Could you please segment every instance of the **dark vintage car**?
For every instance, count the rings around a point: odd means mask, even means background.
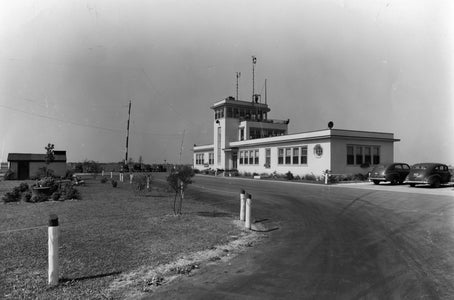
[[[451,178],[451,174],[447,165],[439,163],[420,163],[412,166],[410,172],[405,181],[405,182],[410,184],[411,187],[413,187],[417,184],[428,184],[432,187],[438,187],[443,184],[450,182]]]
[[[392,163],[388,164],[381,164],[374,167],[370,174],[369,180],[375,184],[379,184],[381,182],[389,182],[392,184],[402,184],[410,171],[410,166],[405,163]]]

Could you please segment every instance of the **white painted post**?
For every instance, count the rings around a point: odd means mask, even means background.
[[[104,175],[104,170],[102,170],[102,178]]]
[[[246,190],[242,189],[240,195],[240,221],[245,221],[245,202],[246,198],[245,195],[245,191]]]
[[[150,177],[147,175],[146,179],[147,177],[147,190],[151,189],[150,188]]]
[[[245,226],[245,228],[250,229],[251,229],[251,216],[252,196],[249,194],[247,194],[246,205]]]
[[[131,174],[130,175],[130,184],[132,184],[133,180],[133,176],[135,175]]]
[[[58,284],[59,276],[58,254],[59,246],[59,236],[58,217],[54,214],[49,215],[48,239],[48,285],[54,286]]]
[[[113,178],[113,172],[111,170],[110,175],[110,177]]]

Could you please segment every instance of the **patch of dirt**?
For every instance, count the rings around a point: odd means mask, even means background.
[[[102,293],[114,298],[125,298],[130,299],[139,298],[146,295],[146,293],[153,292],[161,286],[169,284],[174,280],[180,276],[193,276],[202,266],[224,263],[256,244],[262,239],[263,235],[256,231],[248,230],[244,229],[244,223],[235,219],[234,224],[243,230],[239,236],[231,236],[232,240],[226,244],[213,246],[209,249],[192,253],[184,254],[177,260],[169,263],[151,266],[143,266],[132,271],[121,275],[111,283],[108,289]],[[260,225],[256,225],[260,230]]]

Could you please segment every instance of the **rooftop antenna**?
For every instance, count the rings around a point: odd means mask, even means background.
[[[129,135],[130,116],[131,108],[131,99],[129,102],[128,116],[127,127],[126,145],[125,161],[125,165],[127,165],[128,161],[128,151]]]
[[[255,90],[255,68],[256,60],[257,60],[255,56],[252,56],[252,102],[254,102]]]
[[[238,94],[239,88],[239,79],[241,75],[241,72],[236,72],[236,100],[239,100],[239,92]]]
[[[265,104],[267,104],[267,79],[265,79]]]

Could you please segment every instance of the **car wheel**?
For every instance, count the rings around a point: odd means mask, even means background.
[[[431,183],[430,185],[432,188],[436,188],[440,187],[440,179],[438,178],[434,178]]]
[[[410,187],[415,187],[417,185],[414,183],[410,183]]]
[[[381,182],[378,180],[373,180],[373,182],[376,186],[377,185]]]
[[[390,182],[391,182],[392,185],[397,185],[399,182],[397,178],[392,178]]]

